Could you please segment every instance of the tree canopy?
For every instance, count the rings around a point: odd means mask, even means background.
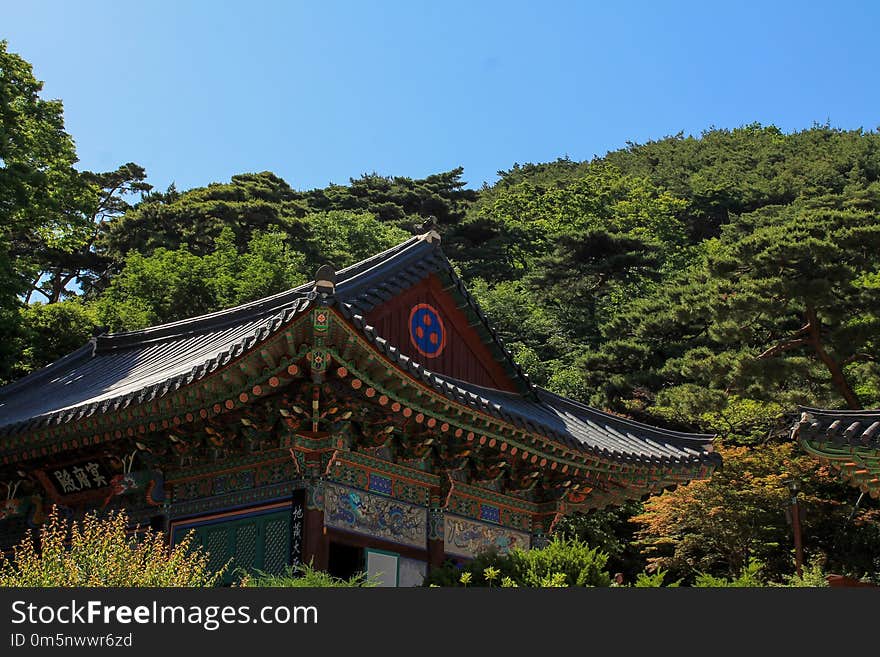
[[[243,173],[199,189],[154,191],[143,168],[132,162],[105,173],[79,171],[72,137],[65,131],[61,101],[45,100],[30,65],[0,42],[0,332],[0,382],[7,382],[52,361],[85,341],[96,330],[129,330],[221,309],[284,290],[307,280],[322,263],[342,267],[401,242],[427,222],[442,234],[444,249],[519,362],[541,386],[599,407],[671,428],[718,433],[728,466],[708,482],[696,483],[611,513],[572,520],[564,531],[596,542],[630,574],[649,562],[690,583],[698,575],[732,577],[758,557],[770,578],[792,573],[779,478],[796,475],[806,481],[810,499],[808,551],[847,573],[880,578],[880,566],[863,555],[880,553],[876,503],[853,510],[855,494],[794,448],[787,431],[796,405],[860,408],[880,405],[880,260],[880,133],[818,125],[792,133],[757,124],[631,144],[593,160],[516,164],[480,190],[469,189],[460,168],[419,179],[368,174],[319,189],[298,190],[272,172]]]

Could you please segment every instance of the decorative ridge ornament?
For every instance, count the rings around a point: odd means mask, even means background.
[[[328,263],[319,267],[315,275],[314,291],[318,293],[329,295],[334,295],[337,281],[337,276],[335,268]]]
[[[439,233],[435,230],[432,229],[420,236],[422,239],[429,244],[434,245],[439,245],[441,241],[441,237]]]
[[[419,228],[422,231],[419,238],[432,245],[439,245],[441,241],[441,237],[436,228],[438,223],[435,216],[431,215],[423,222]]]

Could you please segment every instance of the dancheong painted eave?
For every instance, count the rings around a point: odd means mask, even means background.
[[[312,291],[315,283],[311,282],[279,294],[215,313],[136,331],[98,336],[76,351],[50,365],[0,389],[0,435],[28,430],[51,423],[57,424],[127,406],[133,402],[160,396],[194,382],[232,361],[309,307],[315,296]],[[442,273],[455,279],[467,305],[491,334],[493,350],[525,389],[529,387],[528,378],[517,365],[461,283],[440,250],[419,236],[337,272],[336,298],[361,315],[433,273]]]
[[[792,433],[804,449],[822,462],[835,468],[843,480],[876,498],[880,498],[880,409],[870,410],[837,410],[800,407],[800,418],[792,428]]]
[[[331,295],[317,293],[313,282],[280,294],[217,313],[133,332],[98,336],[74,353],[0,390],[0,448],[10,440],[25,446],[30,436],[60,429],[69,436],[68,427],[133,408],[199,386],[199,382],[226,371],[317,307],[325,306],[394,368],[457,405],[462,405],[524,434],[544,437],[558,445],[560,452],[570,450],[624,466],[653,467],[669,474],[679,470],[687,479],[697,472],[710,473],[721,461],[712,448],[713,436],[669,431],[608,414],[533,386],[513,359],[441,251],[438,240],[429,232],[336,273],[335,289]],[[379,334],[365,319],[372,311],[432,277],[452,296],[495,362],[503,369],[515,390],[504,391],[438,373]]]

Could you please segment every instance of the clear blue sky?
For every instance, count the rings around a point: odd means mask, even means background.
[[[341,183],[364,172],[420,177],[462,165],[471,187],[494,180],[496,171],[516,163],[547,161],[563,155],[584,160],[632,142],[759,121],[790,131],[828,120],[834,127],[875,129],[880,123],[880,2],[587,2],[466,2],[409,0],[402,2],[222,2],[0,1],[0,37],[34,66],[37,77],[45,81],[45,96],[64,100],[67,128],[76,140],[82,168],[105,171],[131,160],[146,166],[151,183],[162,190],[173,180],[180,190],[226,179],[238,172],[272,170],[298,189]]]

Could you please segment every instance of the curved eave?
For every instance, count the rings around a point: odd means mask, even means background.
[[[313,301],[306,296],[282,307],[230,342],[221,340],[217,350],[207,349],[207,353],[186,354],[185,350],[186,336],[177,336],[183,339],[177,346],[182,363],[176,363],[165,370],[161,369],[161,359],[171,358],[171,354],[160,350],[150,355],[160,370],[148,377],[148,382],[136,380],[121,386],[119,390],[106,392],[94,398],[35,415],[0,427],[0,436],[11,436],[78,421],[84,418],[115,412],[142,403],[149,402],[197,382],[239,359],[308,309]],[[99,368],[103,365],[97,360],[107,355],[109,350],[97,353],[87,344],[84,348],[34,374],[49,384],[67,385],[86,374],[78,373],[76,366]],[[190,342],[202,342],[205,338],[205,333],[192,334]],[[119,363],[112,361],[107,364],[108,368],[118,367]],[[51,379],[60,373],[64,373],[64,379]],[[2,392],[16,391],[11,385]],[[152,341],[146,340],[137,344],[149,345]],[[0,411],[6,401],[0,398]]]
[[[0,436],[24,432],[126,407],[134,401],[149,400],[189,384],[225,365],[300,312],[305,299],[313,295],[313,282],[275,295],[210,314],[135,331],[98,336],[76,351],[0,390]],[[398,245],[337,272],[336,296],[356,312],[365,313],[433,274],[444,276],[451,282],[472,313],[480,318],[490,348],[500,355],[513,379],[528,393],[532,385],[498,337],[475,301],[458,278],[437,244],[423,235],[414,237]],[[144,365],[140,353],[170,354],[172,360],[179,357],[180,346],[210,340],[219,335],[231,335],[229,343],[220,345],[216,354],[197,354],[186,365],[165,376],[168,363],[157,357],[154,371],[140,376],[141,383],[128,380],[126,367]],[[77,376],[86,389],[78,400],[73,393],[76,388],[59,386],[59,382],[75,380]],[[115,362],[103,371],[94,365],[104,356],[115,356]]]
[[[822,463],[835,469],[841,480],[869,495],[875,499],[880,498],[880,454],[877,450],[852,447],[845,448],[833,447],[824,442],[816,442],[808,438],[799,438],[799,443],[805,451]]]
[[[566,449],[588,456],[633,467],[705,467],[712,469],[721,464],[721,458],[710,446],[715,436],[677,432],[660,429],[608,414],[536,388],[536,401],[522,395],[487,389],[436,374],[413,360],[383,338],[345,303],[339,307],[352,327],[395,367],[455,404],[460,404],[508,424],[523,433],[541,436]],[[547,403],[548,399],[559,400],[562,410]],[[580,439],[589,432],[596,438],[592,441]],[[571,410],[570,417],[559,420],[559,415]],[[560,430],[560,422],[576,431]],[[533,412],[512,410],[515,405]],[[579,427],[585,428],[581,434],[577,431]]]
[[[800,419],[793,426],[792,433],[803,449],[823,463],[835,469],[843,481],[876,499],[880,497],[880,410],[841,410],[819,409],[802,406]]]
[[[863,447],[880,450],[880,410],[839,410],[817,409],[803,406],[798,408],[802,416],[792,429],[799,437],[821,443],[827,442],[837,445],[849,445],[855,447]]]

